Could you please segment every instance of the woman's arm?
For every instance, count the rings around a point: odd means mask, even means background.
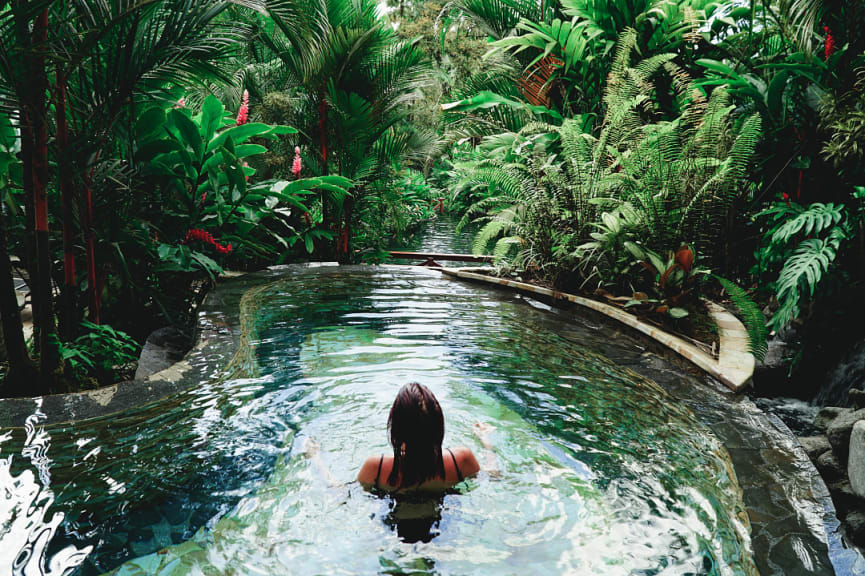
[[[319,444],[313,438],[305,438],[302,449],[302,453],[310,459],[312,465],[325,480],[328,485],[332,487],[340,485],[327,468],[321,458]]]
[[[496,456],[495,457],[494,449],[489,437],[494,428],[490,423],[476,422],[473,427],[473,431],[480,441],[483,448],[483,464],[482,468],[491,476],[499,477],[500,473]]]
[[[380,460],[374,456],[366,459],[359,472],[357,478],[358,482],[367,488],[374,486],[376,480],[375,479]]]

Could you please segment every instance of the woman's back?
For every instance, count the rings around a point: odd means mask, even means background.
[[[438,474],[428,478],[417,484],[402,486],[402,475],[399,470],[393,475],[395,460],[393,456],[383,454],[377,457],[369,457],[363,465],[358,475],[358,481],[367,488],[372,488],[390,492],[401,491],[424,491],[435,492],[445,490],[460,482],[466,477],[473,476],[479,471],[480,467],[474,455],[470,449],[465,446],[443,450],[442,460],[444,475]],[[395,477],[396,483],[390,483]]]

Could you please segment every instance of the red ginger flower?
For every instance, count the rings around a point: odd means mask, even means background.
[[[236,120],[236,125],[242,125],[247,123],[248,119],[249,105],[248,107],[249,97],[248,90],[244,90],[243,95],[242,101]]]
[[[294,178],[298,178],[301,172],[302,168],[302,164],[300,154],[300,147],[295,147],[295,155],[292,166],[292,174],[296,177]]]
[[[186,244],[192,241],[198,241],[213,246],[217,253],[224,254],[229,254],[232,250],[232,244],[224,245],[220,244],[213,236],[210,232],[200,229],[190,229],[186,234],[182,243]]]
[[[832,34],[831,30],[828,26],[824,26],[824,30],[826,35],[824,49],[824,59],[828,61],[828,60],[834,53],[836,49],[836,45],[834,36]]]

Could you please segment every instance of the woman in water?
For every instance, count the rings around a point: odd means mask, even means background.
[[[388,419],[389,440],[393,450],[393,455],[374,456],[367,459],[358,475],[358,481],[367,488],[375,488],[391,492],[404,490],[439,491],[446,489],[477,473],[480,469],[478,462],[471,450],[466,447],[442,450],[442,443],[444,435],[444,420],[439,403],[428,388],[418,383],[410,383],[401,388],[391,408]],[[476,423],[475,430],[486,450],[491,448],[487,436],[490,426]]]

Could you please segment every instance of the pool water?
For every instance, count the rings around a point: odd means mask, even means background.
[[[581,338],[559,336],[557,321],[540,305],[441,278],[435,272],[402,268],[344,267],[293,271],[246,294],[242,345],[229,378],[217,373],[225,359],[212,359],[214,377],[170,399],[125,414],[55,427],[40,426],[38,412],[27,430],[10,430],[0,437],[0,486],[14,479],[21,487],[0,516],[18,518],[0,541],[18,546],[18,564],[38,566],[43,573],[192,574],[677,574],[754,574],[747,517],[727,452],[706,427],[652,382],[596,352],[605,344],[603,330],[581,329]],[[366,492],[353,480],[366,457],[387,452],[386,414],[400,386],[415,380],[432,388],[445,414],[447,446],[468,445],[483,461],[484,451],[471,429],[477,421],[491,424],[497,474],[482,473],[438,497],[396,499]],[[318,445],[320,459],[309,457],[308,448]]]

